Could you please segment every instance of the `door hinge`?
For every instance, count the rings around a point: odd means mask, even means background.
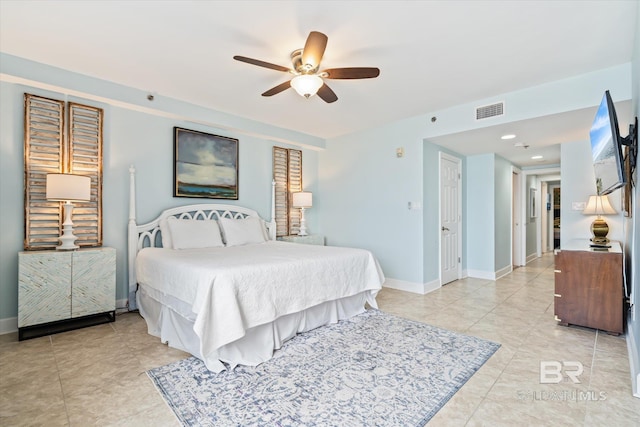
[[[459,256],[458,258],[458,263],[462,262],[461,261],[461,259]]]

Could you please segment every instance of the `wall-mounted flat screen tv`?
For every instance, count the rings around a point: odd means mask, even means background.
[[[620,137],[617,118],[614,105],[608,89],[604,95],[598,109],[590,131],[591,150],[598,194],[603,195],[610,193],[626,184],[626,178],[623,163],[622,150],[621,146],[622,142]]]

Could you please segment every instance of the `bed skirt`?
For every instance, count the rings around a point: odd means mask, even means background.
[[[212,354],[202,355],[200,340],[193,328],[195,317],[186,303],[162,294],[154,289],[140,285],[136,294],[138,308],[148,327],[148,333],[159,338],[171,347],[187,352],[202,360],[210,371],[219,372],[226,369],[233,369],[237,364],[255,366],[271,358],[274,351],[280,348],[284,342],[296,335],[324,325],[338,322],[364,312],[366,303],[377,309],[375,298],[377,292],[367,291],[337,300],[325,302],[300,312],[284,315],[272,322],[248,329],[244,337],[219,348]]]

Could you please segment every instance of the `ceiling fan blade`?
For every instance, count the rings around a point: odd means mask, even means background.
[[[359,79],[374,78],[379,76],[380,72],[379,68],[371,67],[353,67],[349,68],[339,68],[327,69],[322,72],[324,78],[324,73],[326,73],[326,78],[333,79]]]
[[[290,71],[290,69],[282,66],[255,59],[250,58],[242,56],[234,56],[233,59],[250,64],[279,71],[288,72]]]
[[[327,86],[325,82],[320,88],[317,93],[318,96],[325,101],[325,102],[330,103],[337,101],[338,97],[337,96],[332,89]]]
[[[291,87],[290,82],[291,81],[287,81],[266,91],[261,95],[266,97],[275,95]]]
[[[310,66],[310,69],[315,69],[319,66],[325,51],[328,39],[328,37],[324,34],[316,31],[312,31],[307,38],[302,54],[302,64]]]

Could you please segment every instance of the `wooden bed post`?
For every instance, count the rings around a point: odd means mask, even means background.
[[[129,194],[129,210],[128,233],[128,307],[130,311],[136,309],[137,307],[135,296],[137,285],[135,270],[135,259],[137,252],[138,237],[136,219],[136,205],[135,182],[135,169],[132,164],[129,168],[130,179]]]

